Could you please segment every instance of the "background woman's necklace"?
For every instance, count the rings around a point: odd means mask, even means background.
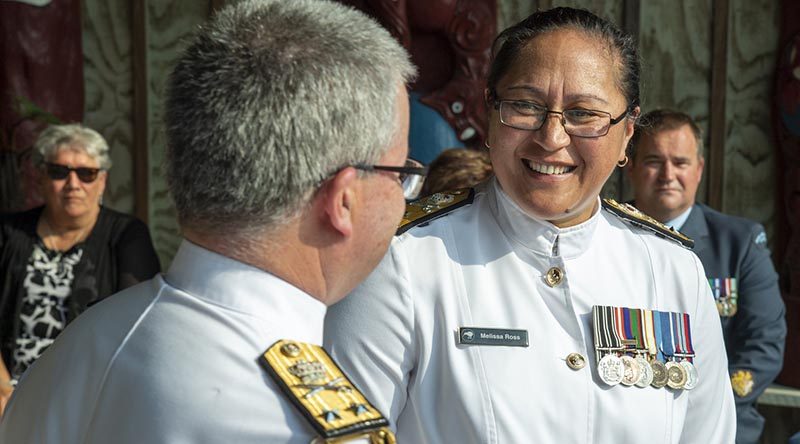
[[[55,232],[47,219],[43,214],[42,219],[42,227],[45,232],[42,240],[46,248],[55,251],[67,251],[75,245],[83,240],[88,228],[84,227],[73,236],[66,237]]]

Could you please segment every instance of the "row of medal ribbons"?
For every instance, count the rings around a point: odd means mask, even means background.
[[[592,311],[594,339],[599,377],[605,383],[611,386],[619,384],[643,388],[649,386],[657,388],[668,387],[677,390],[690,390],[697,386],[698,373],[692,362],[695,355],[693,350],[689,315],[685,313],[665,312],[645,309],[604,306],[594,306]]]

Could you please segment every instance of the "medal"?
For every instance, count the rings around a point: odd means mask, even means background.
[[[680,363],[686,372],[687,374],[687,381],[684,388],[690,390],[696,387],[699,377],[696,367],[693,365],[692,360],[695,355],[692,344],[690,322],[690,316],[686,313],[678,314],[678,318],[680,322],[682,336],[682,349],[684,358]]]
[[[671,361],[666,364],[667,374],[667,385],[671,388],[678,390],[684,388],[688,378],[686,371],[679,363],[674,361]]]
[[[709,278],[708,281],[715,299],[720,317],[731,317],[736,314],[738,307],[738,287],[736,278]]]
[[[653,376],[653,372],[651,367],[645,356],[648,351],[646,328],[644,320],[644,316],[645,310],[641,309],[630,309],[630,322],[632,334],[636,342],[636,348],[637,354],[635,359],[639,367],[640,372],[640,376],[635,384],[637,387],[644,388],[651,384]]]
[[[624,355],[620,358],[623,365],[623,377],[621,382],[623,385],[630,386],[635,385],[639,380],[641,376],[641,372],[639,364],[635,359],[628,355]]]
[[[620,338],[615,330],[612,311],[613,307],[605,306],[594,306],[592,310],[594,339],[597,361],[599,362],[602,356],[607,353],[620,351],[622,350]]]
[[[616,351],[621,350],[619,338],[614,330],[613,321],[612,307],[606,306],[594,306],[592,311],[595,344],[598,374],[601,380],[607,385],[612,386],[619,384],[622,380],[624,373],[624,368],[621,359],[616,355]]]
[[[650,364],[653,371],[653,379],[651,385],[656,388],[660,388],[664,387],[667,383],[668,379],[666,366],[662,362],[657,360],[653,360]]]
[[[649,362],[641,355],[638,355],[635,359],[639,366],[640,370],[640,378],[635,384],[637,387],[644,388],[652,384],[654,376],[654,371]]]
[[[690,390],[695,388],[698,382],[698,374],[696,369],[694,365],[689,362],[685,360],[679,363],[686,373],[687,379],[683,389]]]
[[[617,356],[613,354],[607,354],[602,358],[598,364],[598,372],[600,377],[603,382],[610,386],[618,385],[623,379],[625,371],[622,360]]]

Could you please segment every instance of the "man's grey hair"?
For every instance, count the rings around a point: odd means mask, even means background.
[[[388,149],[396,129],[395,108],[399,88],[416,73],[405,50],[385,29],[362,13],[341,4],[319,0],[246,0],[227,7],[200,29],[177,64],[169,80],[166,109],[168,145],[167,158],[167,178],[181,224],[205,232],[260,232],[297,216],[326,178],[347,165],[376,163]]]
[[[112,165],[108,143],[97,131],[79,124],[51,125],[41,132],[34,144],[34,162],[37,166],[53,159],[61,149],[68,149],[85,152],[88,156],[97,161],[100,168],[104,170],[110,169]]]

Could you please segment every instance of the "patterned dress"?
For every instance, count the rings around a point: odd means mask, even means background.
[[[23,283],[24,291],[20,314],[20,330],[15,345],[12,378],[18,379],[25,371],[45,350],[65,327],[67,322],[67,303],[74,278],[74,268],[80,261],[83,254],[83,244],[79,244],[65,252],[50,250],[39,240],[34,246],[26,268],[26,275]]]

